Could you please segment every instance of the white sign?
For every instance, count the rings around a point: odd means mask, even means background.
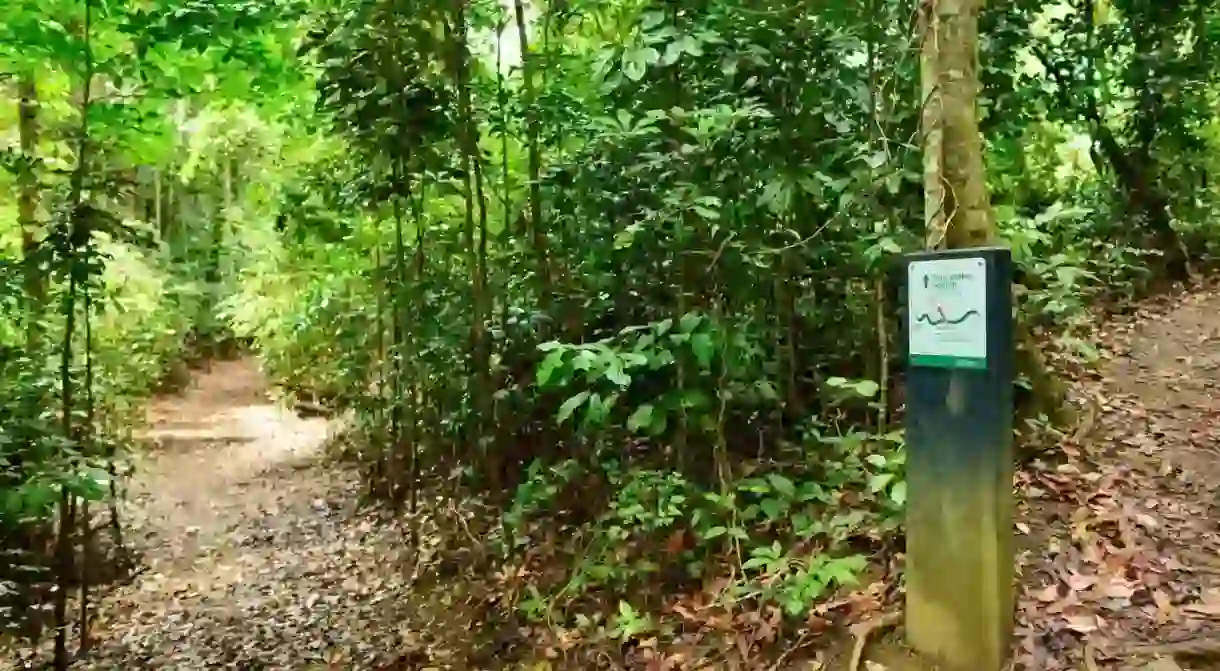
[[[985,368],[987,355],[986,312],[987,285],[985,260],[979,256],[910,262],[908,269],[909,356],[911,365],[950,368]]]

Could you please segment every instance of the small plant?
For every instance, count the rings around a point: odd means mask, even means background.
[[[750,558],[741,566],[751,577],[733,591],[736,599],[751,598],[779,604],[788,616],[797,617],[804,615],[834,588],[857,585],[859,574],[868,563],[863,555],[849,555],[841,557],[831,557],[819,554],[800,556],[789,550],[784,550],[777,541],[769,545],[758,546],[751,550]]]
[[[625,641],[637,638],[641,635],[649,632],[655,629],[655,625],[650,617],[637,611],[627,601],[619,601],[617,614],[613,619],[611,628],[608,634],[611,638],[621,641]]]

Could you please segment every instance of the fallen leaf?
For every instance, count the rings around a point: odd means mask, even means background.
[[[1064,620],[1068,628],[1075,632],[1083,634],[1092,633],[1098,631],[1103,624],[1101,618],[1094,614],[1090,613],[1079,613],[1072,615],[1065,615]]]
[[[1034,598],[1041,602],[1048,603],[1054,602],[1060,598],[1058,585],[1052,584],[1034,593]]]
[[[1181,606],[1181,610],[1185,611],[1208,616],[1220,616],[1220,604],[1201,604],[1186,604]]]

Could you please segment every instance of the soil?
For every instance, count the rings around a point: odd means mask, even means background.
[[[1018,473],[1017,558],[1019,601],[1012,668],[1027,671],[1138,669],[1201,671],[1220,668],[1220,484],[1220,293],[1213,288],[1158,297],[1131,315],[1111,320],[1095,334],[1103,360],[1091,371],[1076,370],[1071,387],[1083,423],[1043,459],[1029,464]],[[912,654],[902,643],[901,627],[875,634],[861,670],[922,671],[938,667]],[[827,668],[855,671],[838,654]]]
[[[1216,514],[1216,483],[1220,483],[1220,375],[1220,294],[1211,289],[1165,297],[1149,303],[1131,317],[1112,322],[1097,335],[1109,360],[1075,386],[1096,419],[1095,426],[1078,441],[1066,441],[1061,461],[1036,464],[1024,473],[1025,516],[1018,530],[1042,526],[1050,532],[1042,546],[1024,553],[1019,658],[1034,668],[1119,668],[1148,660],[1161,645],[1186,641],[1203,646],[1220,632],[1220,520]],[[1193,655],[1177,654],[1186,669],[1214,668]]]
[[[460,648],[478,646],[476,621],[488,619],[456,584],[427,589],[412,579],[433,541],[425,540],[416,554],[402,514],[390,516],[360,507],[360,477],[327,457],[326,448],[334,428],[323,418],[303,419],[267,399],[267,383],[251,360],[218,361],[180,393],[159,398],[150,406],[147,439],[155,446],[138,465],[124,513],[130,541],[142,555],[143,573],[103,596],[92,631],[91,650],[77,669],[460,669],[501,667],[506,660],[477,664]],[[1096,333],[1105,360],[1094,370],[1073,373],[1072,393],[1084,419],[1048,456],[1018,473],[1019,602],[1013,668],[1041,671],[1140,668],[1160,657],[1190,671],[1220,668],[1220,636],[1220,498],[1220,291],[1198,290],[1152,301],[1132,315],[1111,321]],[[901,630],[877,632],[869,669],[931,668],[910,659],[899,643]],[[827,668],[803,654],[792,655],[791,668]],[[546,662],[526,668],[561,668]],[[780,668],[760,660],[757,668]]]
[[[92,651],[79,666],[90,669],[248,669],[373,668],[391,661],[409,645],[410,630],[405,630],[408,580],[402,569],[405,544],[399,528],[358,507],[359,476],[326,460],[324,450],[332,430],[325,419],[302,419],[268,399],[266,381],[251,360],[215,361],[182,393],[157,399],[148,410],[149,429],[144,437],[155,446],[137,466],[124,516],[145,568],[134,581],[105,596],[92,632]]]

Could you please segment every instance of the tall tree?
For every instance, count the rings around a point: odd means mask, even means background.
[[[523,0],[514,0],[514,15],[522,62],[521,66],[525,109],[528,156],[530,229],[532,243],[536,259],[536,270],[540,296],[540,308],[545,311],[550,308],[552,290],[547,249],[547,233],[542,215],[540,129],[538,113],[537,84],[535,80],[535,58],[531,50],[527,28]]]
[[[995,242],[997,233],[986,182],[982,143],[976,115],[976,102],[978,87],[978,21],[982,0],[925,0],[922,13],[921,74],[924,106],[922,113],[925,141],[924,167],[926,242],[929,248],[958,248],[984,246]]]
[[[979,86],[979,19],[984,0],[924,0],[920,13],[922,116],[924,140],[925,240],[927,248],[969,248],[996,244],[999,238],[995,217],[990,200],[976,108]],[[1032,416],[1045,415],[1060,422],[1067,421],[1063,389],[1048,370],[1038,342],[1027,328],[1018,324],[1017,369],[1029,380],[1032,398],[1025,411]]]

